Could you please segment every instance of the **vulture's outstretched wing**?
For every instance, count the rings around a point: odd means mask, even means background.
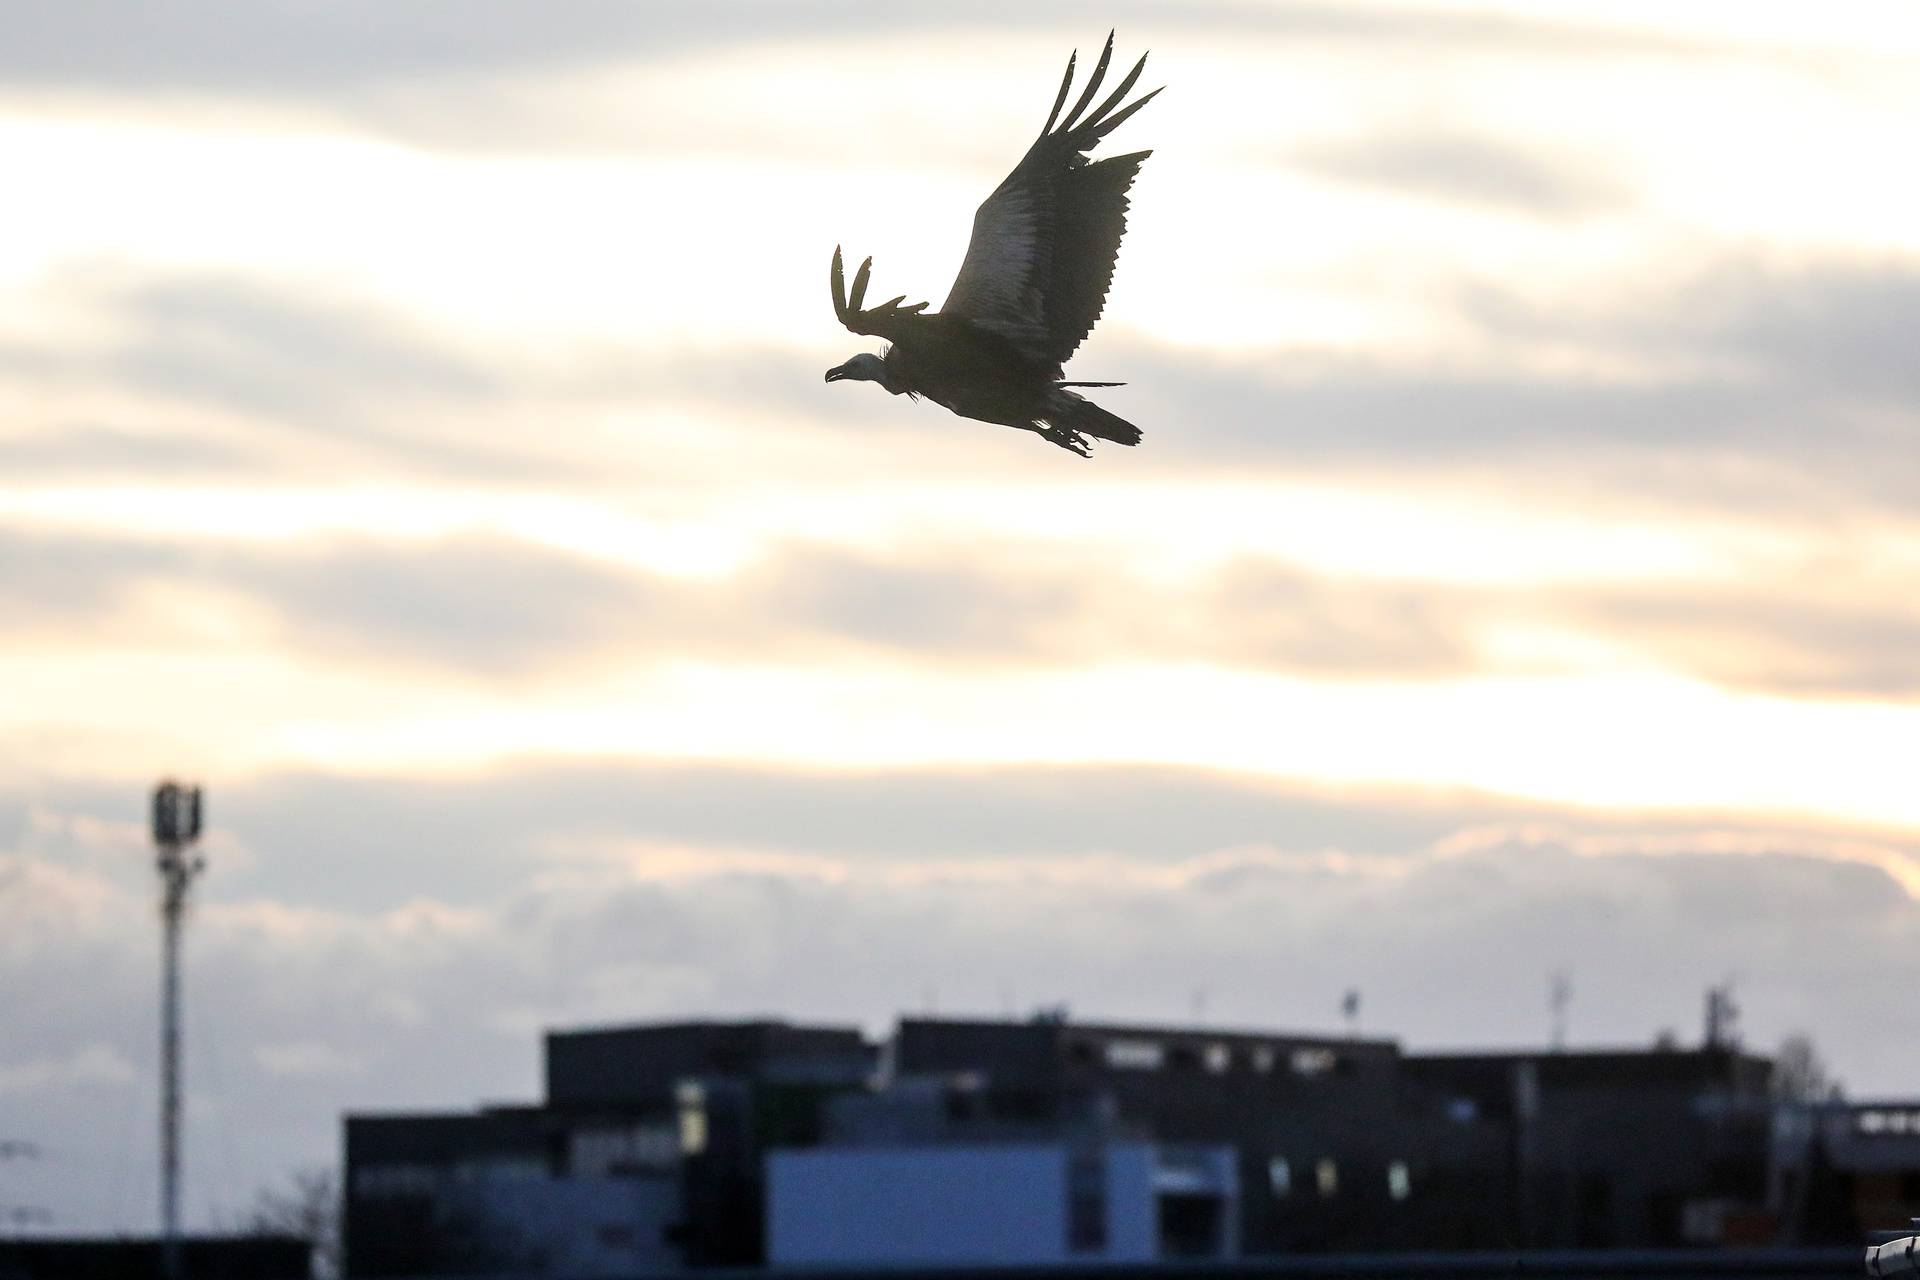
[[[897,341],[902,329],[929,304],[923,302],[903,307],[905,294],[869,309],[861,309],[871,275],[872,257],[865,259],[856,273],[851,299],[847,296],[841,248],[836,246],[831,265],[831,284],[836,315],[846,328],[857,334],[878,336],[890,341]]]
[[[1018,165],[977,211],[966,256],[942,310],[1006,337],[1028,358],[1056,373],[1090,331],[1102,312],[1124,230],[1128,190],[1148,150],[1089,163],[1085,154],[1161,91],[1157,89],[1115,113],[1114,109],[1138,80],[1146,59],[1144,54],[1114,92],[1084,119],[1080,119],[1101,83],[1112,54],[1111,32],[1090,80],[1060,128],[1053,129],[1073,80],[1075,59],[1071,57],[1054,105],[1041,134]]]

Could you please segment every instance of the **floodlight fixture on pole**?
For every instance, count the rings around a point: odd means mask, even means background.
[[[157,849],[156,866],[162,880],[162,911],[163,932],[161,1032],[161,1157],[160,1200],[163,1271],[168,1280],[180,1280],[179,1251],[180,1104],[180,930],[188,892],[194,879],[205,869],[204,858],[184,852],[200,837],[203,809],[201,789],[167,780],[155,787],[152,800],[152,836]]]

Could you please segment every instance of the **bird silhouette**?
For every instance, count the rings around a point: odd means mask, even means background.
[[[941,310],[926,314],[926,302],[905,305],[905,295],[865,309],[872,259],[859,266],[849,299],[840,248],[834,250],[831,277],[835,313],[849,331],[884,338],[890,345],[880,354],[863,352],[825,373],[826,381],[876,381],[891,394],[927,398],[966,418],[1028,430],[1083,457],[1091,455],[1089,436],[1130,446],[1142,439],[1139,428],[1078,395],[1073,388],[1118,386],[1122,383],[1062,381],[1063,365],[1091,331],[1103,310],[1126,225],[1129,190],[1149,150],[1089,162],[1087,155],[1105,137],[1160,92],[1159,88],[1116,111],[1145,68],[1145,54],[1100,106],[1086,112],[1107,71],[1113,49],[1112,32],[1086,85],[1065,120],[1059,119],[1074,77],[1076,53],[1071,59],[1042,132],[1010,174],[977,209],[965,258]]]

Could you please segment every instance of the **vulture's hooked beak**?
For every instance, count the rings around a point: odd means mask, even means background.
[[[842,364],[826,371],[825,382],[829,383],[846,378],[849,372],[848,364]]]

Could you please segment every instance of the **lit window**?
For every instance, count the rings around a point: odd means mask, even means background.
[[[1293,1072],[1299,1076],[1312,1077],[1322,1075],[1332,1071],[1336,1064],[1336,1055],[1329,1049],[1297,1049],[1291,1056],[1290,1065]]]
[[[1317,1188],[1322,1198],[1329,1198],[1335,1195],[1338,1189],[1338,1172],[1336,1163],[1330,1157],[1317,1162],[1315,1172]]]
[[[707,1145],[708,1131],[704,1090],[698,1082],[684,1081],[677,1088],[680,1147],[684,1155],[697,1155],[703,1153]]]
[[[1288,1160],[1282,1156],[1275,1156],[1269,1159],[1268,1169],[1270,1193],[1276,1199],[1283,1199],[1290,1196],[1292,1189],[1291,1167]]]
[[[1108,1066],[1117,1069],[1140,1070],[1153,1070],[1161,1067],[1165,1058],[1164,1048],[1157,1041],[1115,1040],[1105,1044],[1105,1055]]]
[[[1271,1046],[1262,1045],[1254,1048],[1251,1053],[1251,1063],[1254,1069],[1263,1073],[1271,1072],[1275,1063],[1275,1052]]]
[[[1409,1165],[1403,1160],[1395,1160],[1389,1164],[1387,1174],[1388,1193],[1394,1201],[1405,1201],[1411,1194],[1411,1183]]]
[[[1208,1071],[1215,1074],[1225,1073],[1231,1065],[1231,1054],[1229,1046],[1223,1043],[1212,1043],[1206,1047],[1204,1062]]]

